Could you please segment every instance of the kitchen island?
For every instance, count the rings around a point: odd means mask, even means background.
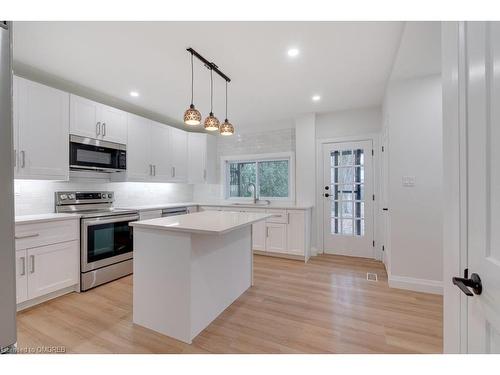
[[[252,224],[266,219],[272,215],[263,213],[207,211],[191,214],[134,222],[130,224],[134,229],[133,322],[184,342],[189,343],[221,313],[252,285],[253,273],[252,233]]]

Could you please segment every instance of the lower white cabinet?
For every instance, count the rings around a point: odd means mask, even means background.
[[[28,307],[47,299],[39,298],[59,291],[66,292],[77,289],[79,282],[79,266],[80,252],[79,229],[79,218],[69,220],[41,222],[37,223],[16,223],[16,288],[18,309]],[[52,297],[59,294],[54,293]],[[75,287],[64,291],[70,287]]]
[[[288,252],[292,254],[302,255],[305,254],[307,242],[306,241],[306,235],[309,231],[309,224],[306,220],[306,211],[296,210],[288,210],[287,213],[288,217],[287,238],[288,247],[287,248]]]
[[[139,212],[140,220],[148,220],[152,219],[161,218],[162,216],[162,210],[148,210],[146,211],[141,211]]]
[[[265,221],[261,221],[252,225],[252,238],[253,250],[266,251],[266,242],[267,236],[266,227],[266,223]]]
[[[280,253],[287,253],[287,228],[286,224],[276,223],[272,223],[266,222],[266,251]]]
[[[27,269],[27,253],[25,249],[20,251],[16,251],[16,301],[18,304],[27,300],[28,298],[28,292]]]

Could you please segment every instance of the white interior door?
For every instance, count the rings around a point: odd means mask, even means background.
[[[483,291],[467,298],[467,352],[472,353],[500,353],[500,137],[500,22],[467,22],[466,27],[467,106],[467,202],[467,261],[469,279],[474,273],[480,276]]]
[[[373,173],[372,140],[366,141],[335,143],[323,144],[323,165],[324,173],[323,196],[324,228],[323,232],[324,250],[327,253],[370,258],[374,258],[373,235]]]

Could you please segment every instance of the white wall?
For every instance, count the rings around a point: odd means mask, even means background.
[[[367,134],[379,133],[382,125],[382,114],[380,106],[372,108],[367,108],[355,109],[319,114],[316,115],[316,139],[323,139],[334,138]]]
[[[72,179],[68,182],[43,181],[29,180],[15,180],[15,209],[16,215],[24,215],[54,212],[54,194],[56,191],[91,190],[101,191],[107,190],[115,192],[115,206],[120,208],[120,205],[144,205],[160,203],[183,202],[189,202],[193,200],[193,190],[192,185],[167,183],[136,183],[132,182],[116,183],[111,183],[97,180],[77,179]]]
[[[389,142],[389,200],[390,234],[388,253],[390,266],[388,270],[390,286],[433,292],[442,292],[442,223],[443,219],[442,178],[442,117],[441,78],[439,74],[430,76],[391,82],[387,88],[384,104],[384,125],[387,129]],[[406,187],[402,186],[402,176],[415,176],[415,187]]]

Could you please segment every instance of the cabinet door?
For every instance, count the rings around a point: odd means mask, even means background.
[[[87,137],[96,139],[102,137],[102,125],[99,119],[99,110],[100,104],[85,98],[70,94],[70,133],[84,137]]]
[[[152,181],[165,182],[172,180],[172,165],[170,159],[170,132],[169,127],[160,123],[152,121],[151,124],[151,163],[153,166],[153,172]]]
[[[178,182],[187,182],[188,158],[188,134],[184,131],[176,128],[170,127],[170,158],[172,169],[172,176],[171,181]]]
[[[102,139],[108,141],[122,144],[126,144],[127,140],[127,113],[118,109],[101,104],[99,110],[99,122],[100,120],[102,125],[101,136]]]
[[[16,251],[16,301],[18,304],[27,300],[28,298],[28,289],[27,272],[28,268],[27,261],[27,254],[26,250]]]
[[[67,180],[69,175],[69,94],[34,82],[19,78],[17,84],[18,136],[18,176],[23,178]]]
[[[263,220],[252,225],[252,246],[253,250],[267,251],[266,250],[266,222]]]
[[[18,178],[19,164],[18,162],[19,158],[19,141],[18,143],[19,133],[18,131],[19,127],[19,84],[20,78],[14,75],[13,80],[13,115],[12,119],[13,123],[13,130],[14,166],[14,178]]]
[[[30,249],[27,251],[28,259],[28,298],[31,299],[74,285],[78,283],[79,269],[79,241],[75,240],[67,242],[51,245]]]
[[[132,181],[146,181],[152,179],[151,144],[151,121],[147,119],[134,115],[128,113],[127,120],[128,134],[127,157],[127,178]]]
[[[286,232],[287,232],[286,224],[272,223],[266,223],[267,230],[266,233],[266,251],[272,252],[283,253],[287,253],[287,236]]]
[[[189,183],[196,184],[201,184],[206,182],[207,175],[206,164],[207,136],[206,134],[196,133],[188,133],[188,165]]]
[[[287,230],[287,248],[289,253],[296,255],[305,255],[305,235],[306,231],[305,220],[305,211],[294,211],[288,210],[288,222],[289,222]]]

